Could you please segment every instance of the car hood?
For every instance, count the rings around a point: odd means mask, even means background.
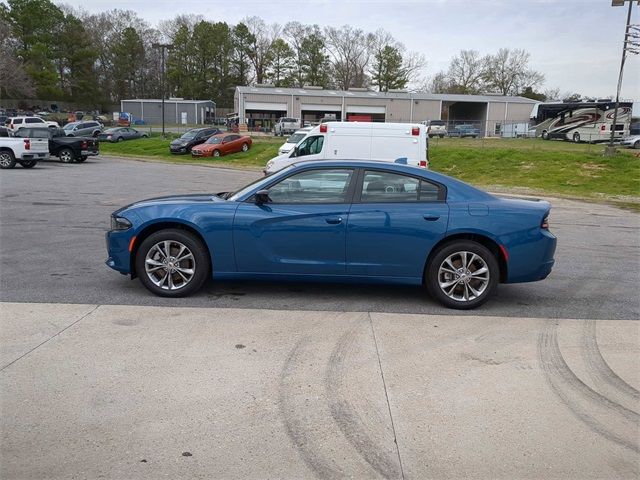
[[[175,146],[180,146],[185,145],[191,140],[180,139],[176,139],[172,141],[171,141],[170,145]]]
[[[212,144],[208,144],[204,143],[206,144],[201,144],[194,147],[193,148],[192,150],[206,151],[214,148],[217,145]]]
[[[194,194],[167,196],[147,199],[132,203],[114,212],[114,216],[127,210],[133,210],[139,208],[166,205],[175,205],[179,204],[183,205],[203,203],[215,203],[226,202],[226,200],[221,198],[214,194],[208,193],[210,194]]]

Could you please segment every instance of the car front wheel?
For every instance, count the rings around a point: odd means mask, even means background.
[[[221,155],[221,154],[219,150],[215,150],[212,152],[212,156],[215,157],[220,157]]]
[[[249,149],[249,147],[247,143],[243,143],[242,148],[242,152],[247,152]]]
[[[135,260],[136,272],[144,286],[154,294],[165,297],[182,297],[190,295],[199,289],[209,275],[210,267],[209,255],[205,246],[194,234],[177,229],[168,229],[156,232],[145,239],[138,249]]]
[[[640,149],[640,140],[638,140],[633,144],[633,148],[636,149]]]
[[[472,309],[486,302],[496,289],[499,277],[499,266],[496,258],[486,247],[473,241],[461,240],[446,244],[438,250],[430,260],[426,270],[425,282],[428,290],[432,297],[448,308],[461,309]]]

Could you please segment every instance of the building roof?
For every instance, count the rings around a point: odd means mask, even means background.
[[[315,87],[311,88],[287,88],[259,86],[237,86],[236,91],[242,93],[273,95],[307,95],[311,96],[357,98],[400,99],[431,100],[458,102],[476,102],[480,103],[493,102],[504,102],[530,104],[539,103],[535,100],[518,96],[488,95],[441,94],[398,92],[353,91],[331,90],[326,90]]]
[[[182,104],[186,103],[189,104],[202,103],[206,103],[215,104],[215,102],[211,100],[199,100],[179,99],[169,98],[165,99],[165,103],[177,103]],[[155,103],[161,103],[163,99],[125,99],[120,102]]]

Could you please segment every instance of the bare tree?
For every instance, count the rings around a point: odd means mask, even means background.
[[[347,25],[345,25],[340,28],[332,27],[325,27],[325,33],[328,50],[332,58],[332,71],[336,87],[345,90],[351,87],[363,87],[367,85],[368,79],[366,72],[369,63],[370,53],[370,45],[373,39],[371,35],[366,35],[361,29],[355,29]]]
[[[485,78],[488,88],[504,95],[518,95],[527,88],[533,89],[544,82],[544,75],[530,68],[529,65],[530,54],[524,50],[520,49],[515,49],[501,48],[496,54],[489,56],[486,63]]]
[[[12,41],[15,38],[8,23],[4,20],[0,18],[0,99],[4,96],[10,97],[33,98],[36,92],[34,84],[31,78],[26,72],[21,59],[15,54],[17,45]]]
[[[283,32],[284,37],[289,43],[293,50],[295,60],[292,74],[295,86],[300,87],[304,87],[304,77],[303,60],[304,50],[303,48],[304,40],[308,37],[311,27],[304,25],[297,21],[288,22],[284,27]]]
[[[476,94],[483,90],[483,80],[486,74],[486,57],[482,57],[478,51],[472,50],[461,50],[458,56],[454,57],[451,62],[446,75],[449,83],[449,93],[472,94]]]
[[[560,89],[556,87],[557,88],[551,88],[544,90],[543,94],[545,97],[546,101],[556,101],[561,99]]]
[[[264,83],[267,71],[272,61],[272,50],[273,42],[280,36],[281,26],[277,24],[267,25],[260,17],[252,16],[241,20],[247,27],[253,38],[253,44],[251,49],[248,53],[254,69],[256,81],[259,84]]]

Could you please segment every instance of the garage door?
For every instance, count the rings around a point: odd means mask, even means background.
[[[287,112],[287,103],[277,103],[255,102],[245,102],[244,105],[245,110],[253,110],[276,111],[282,111]]]
[[[359,106],[356,105],[352,106],[346,106],[346,113],[367,114],[386,114],[386,107],[382,106]]]

